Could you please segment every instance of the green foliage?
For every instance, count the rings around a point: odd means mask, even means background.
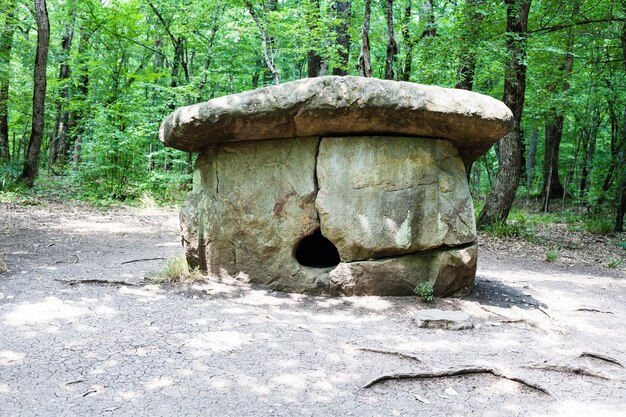
[[[533,242],[536,238],[536,229],[531,223],[527,222],[525,218],[521,218],[520,220],[507,222],[503,222],[499,221],[485,228],[485,232],[490,235],[505,238],[518,238]]]
[[[0,164],[0,192],[5,191],[19,191],[19,185],[17,184],[17,180],[22,170],[23,165],[22,161],[17,160],[13,160],[2,164]]]
[[[414,289],[415,294],[424,302],[431,302],[434,297],[434,291],[432,283],[428,282],[423,282],[416,286]]]
[[[554,262],[560,255],[558,250],[549,250],[545,253],[544,260],[548,262]]]
[[[583,220],[583,226],[585,231],[593,234],[604,235],[612,233],[613,229],[613,225],[610,219],[604,217],[598,216]]]
[[[626,264],[626,261],[622,259],[619,259],[611,258],[608,263],[608,267],[614,269],[621,267]]]

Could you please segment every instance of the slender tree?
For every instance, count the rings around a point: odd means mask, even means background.
[[[46,69],[49,46],[50,29],[46,4],[45,0],[35,0],[35,15],[37,26],[37,45],[34,69],[33,106],[32,126],[28,149],[22,173],[18,179],[28,187],[32,187],[39,170],[39,157],[43,138],[45,107],[46,85]]]
[[[17,2],[13,0],[8,0],[8,5],[6,1],[0,3],[5,6],[4,23],[0,36],[0,163],[9,159],[10,155],[8,129],[8,107],[9,89],[11,74],[10,66],[11,60],[11,54],[13,43],[13,36],[15,29],[15,20],[14,15]]]
[[[364,77],[371,77],[373,72],[371,61],[371,55],[369,35],[371,16],[371,0],[365,0],[364,7],[364,15],[361,36],[361,47],[357,67],[360,75]]]
[[[394,25],[393,0],[386,0],[386,11],[387,33],[387,46],[386,55],[385,74],[384,78],[390,80],[394,80],[394,68],[395,58],[398,52],[397,42],[395,38]]]
[[[350,45],[350,35],[349,31],[351,11],[351,1],[346,1],[334,0],[333,9],[338,23],[335,29],[336,33],[336,38],[338,47],[339,65],[333,68],[332,75],[347,75],[347,71],[349,59]]]
[[[507,17],[506,22],[506,39],[507,59],[505,65],[504,94],[503,101],[512,111],[514,118],[514,126],[512,131],[500,140],[500,161],[495,184],[478,219],[478,226],[483,228],[488,225],[505,221],[512,206],[521,176],[523,162],[521,121],[524,105],[526,85],[526,39],[528,20],[531,0],[505,0]]]

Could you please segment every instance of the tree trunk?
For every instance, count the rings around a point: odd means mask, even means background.
[[[307,77],[319,77],[322,65],[322,59],[317,50],[312,48],[307,51]],[[320,0],[309,0],[307,6],[307,12],[306,16],[307,20],[307,26],[310,32],[313,33],[317,26],[320,19]],[[319,39],[314,38],[313,43],[318,46]]]
[[[461,29],[462,31],[459,58],[460,65],[458,71],[457,82],[454,88],[472,91],[473,87],[476,64],[476,52],[473,46],[479,39],[480,35],[480,24],[484,18],[484,14],[479,13],[477,9],[483,0],[468,0],[465,5],[464,10]]]
[[[8,108],[9,88],[11,73],[10,69],[11,55],[13,43],[13,36],[15,28],[14,14],[17,3],[16,1],[10,0],[6,6],[4,25],[0,34],[0,163],[10,158],[8,123]]]
[[[564,118],[563,109],[552,108],[553,118],[546,124],[545,131],[545,142],[542,196],[544,200],[544,207],[547,209],[550,199],[560,198],[566,193],[561,183],[559,173],[559,155],[564,123]],[[568,35],[566,50],[565,59],[560,68],[563,75],[563,80],[560,93],[565,94],[568,90],[570,85],[569,81],[573,67],[574,58],[573,51],[573,34],[571,28]],[[576,17],[579,13],[579,1],[575,0],[573,5],[572,18]]]
[[[272,75],[275,84],[279,84],[280,80],[278,71],[275,66],[272,39],[267,32],[265,26],[259,17],[252,3],[248,0],[243,0],[248,9],[249,12],[261,34],[262,40],[262,46],[263,54],[267,67]]]
[[[401,32],[405,47],[405,51],[404,66],[402,72],[401,81],[409,81],[412,68],[412,54],[414,45],[414,41],[415,42],[410,33],[409,25],[411,20],[412,12],[412,0],[406,0],[405,3],[404,16],[402,23]]]
[[[393,0],[386,0],[386,10],[387,32],[388,37],[387,46],[386,56],[385,75],[385,79],[393,80],[395,75],[394,72],[394,68],[395,58],[398,52],[397,43],[395,38],[394,27]]]
[[[479,217],[478,226],[482,228],[495,223],[505,221],[512,206],[521,176],[523,159],[521,121],[524,104],[526,81],[526,51],[525,51],[529,9],[531,4],[531,0],[505,0],[507,12],[506,25],[506,38],[507,60],[505,64],[504,91],[503,101],[512,111],[514,118],[514,129],[500,141],[500,155],[499,166],[494,187]]]
[[[339,66],[334,68],[333,69],[332,74],[342,76],[347,75],[347,70],[349,61],[350,43],[350,36],[349,31],[350,25],[351,5],[351,1],[346,1],[334,0],[333,8],[335,15],[339,22],[335,29],[338,48]]]
[[[50,30],[45,0],[35,0],[35,14],[37,25],[37,45],[34,69],[33,110],[32,126],[27,155],[22,173],[18,179],[31,189],[38,174],[39,166],[39,157],[43,136],[45,109],[46,81],[46,68],[49,45]]]
[[[538,141],[538,132],[537,128],[533,128],[531,134],[530,144],[529,148],[528,155],[526,162],[527,168],[526,166],[527,193],[530,194],[533,184],[534,180],[535,162],[536,153]]]
[[[78,80],[79,80],[75,97],[73,97],[74,101],[78,103],[77,109],[70,112],[69,121],[71,135],[73,138],[73,145],[72,164],[74,170],[78,170],[81,158],[82,143],[85,132],[84,116],[87,111],[86,107],[88,102],[89,86],[90,81],[86,55],[91,36],[91,32],[83,25],[80,29],[80,41],[78,45],[78,51],[79,60],[77,68],[79,73]],[[65,148],[60,150],[61,154],[65,156],[70,145],[66,140]]]
[[[422,13],[421,18],[426,21],[426,25],[418,39],[415,38],[410,35],[409,28],[409,23],[411,19],[412,11],[412,0],[406,0],[405,7],[404,17],[402,25],[402,34],[405,45],[405,52],[404,67],[402,71],[402,76],[400,77],[402,81],[409,81],[412,69],[412,54],[417,41],[428,37],[432,37],[436,36],[436,26],[435,17],[433,9],[433,0],[425,0],[422,6]]]
[[[371,15],[371,0],[365,0],[364,9],[364,16],[361,37],[361,48],[357,66],[359,73],[362,77],[371,77],[373,72],[371,64],[371,59],[369,35]]]
[[[620,156],[619,160],[621,169],[619,173],[618,183],[619,185],[617,192],[617,205],[614,231],[619,232],[624,232],[624,218],[626,214],[626,170],[623,168],[626,163],[626,104],[622,114],[622,122],[619,148],[620,150],[619,154]],[[622,59],[623,69],[626,73],[626,22],[624,22],[622,26],[621,42],[622,50]],[[622,3],[624,13],[626,11],[626,2]]]
[[[67,134],[69,115],[69,111],[63,107],[69,98],[69,86],[66,80],[70,77],[69,56],[73,34],[73,28],[69,24],[63,37],[61,44],[63,52],[63,58],[59,68],[59,75],[58,79],[61,86],[61,90],[55,106],[56,113],[54,127],[50,144],[48,165],[50,167],[59,161],[64,162],[64,154],[58,151],[65,148],[65,143]]]

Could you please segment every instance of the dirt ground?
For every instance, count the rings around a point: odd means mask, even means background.
[[[609,259],[626,260],[626,251],[615,244],[626,240],[626,236],[600,237],[553,232],[562,249],[554,263],[543,260],[549,247],[482,236],[477,280],[473,294],[463,299],[442,299],[426,304],[413,297],[359,297],[331,298],[279,293],[239,284],[207,282],[190,285],[153,285],[144,278],[162,268],[161,261],[180,253],[177,213],[173,210],[118,208],[103,211],[80,205],[53,203],[31,206],[0,203],[0,258],[9,270],[0,274],[0,416],[8,416],[450,416],[575,416],[622,417],[626,415],[626,261],[616,268],[608,268]],[[460,331],[420,329],[414,322],[416,311],[426,308],[467,311],[472,317],[474,329]],[[384,374],[458,370],[470,367],[490,368],[502,377],[487,373],[423,379],[393,379],[363,389],[367,382]]]

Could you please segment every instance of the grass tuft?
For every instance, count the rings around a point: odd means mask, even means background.
[[[174,283],[178,282],[189,283],[198,281],[204,279],[205,277],[200,271],[196,270],[190,269],[184,256],[180,255],[165,261],[163,269],[150,279],[156,283]]]

